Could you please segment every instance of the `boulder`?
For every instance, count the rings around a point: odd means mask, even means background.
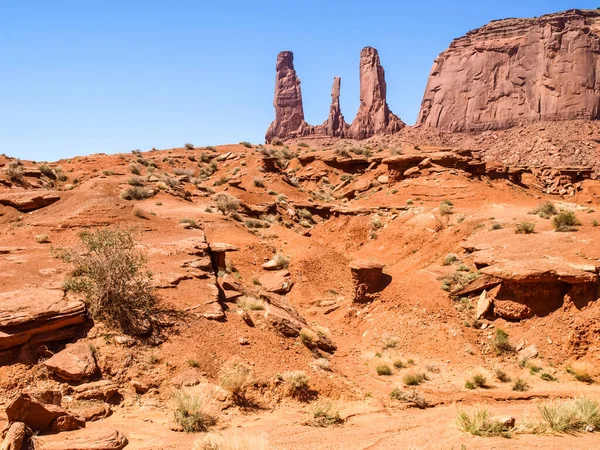
[[[54,355],[43,363],[54,375],[66,381],[78,381],[92,377],[98,370],[98,368],[94,354],[89,344],[85,342],[78,342],[74,344],[68,344],[65,349]]]
[[[225,243],[216,242],[209,244],[209,251],[213,265],[214,271],[225,270],[226,268],[226,253],[231,252],[239,251],[239,248],[233,245]]]
[[[334,77],[331,96],[331,104],[328,119],[320,126],[315,128],[315,134],[322,134],[333,137],[345,137],[348,127],[341,112],[340,100],[341,82],[341,77]]]
[[[72,388],[74,398],[77,400],[101,400],[105,402],[116,403],[121,397],[118,386],[110,380],[100,380],[98,381],[82,384],[81,384]]]
[[[2,445],[0,448],[0,450],[27,450],[26,443],[28,439],[32,434],[31,430],[22,422],[13,422],[9,427],[4,438]]]
[[[76,431],[69,433],[63,433],[54,435],[40,436],[36,438],[36,450],[120,450],[124,448],[128,445],[128,439],[120,432],[116,430],[108,428],[97,428],[93,429],[85,429]]]
[[[492,305],[492,297],[487,295],[487,292],[484,290],[480,295],[477,303],[475,317],[476,320],[483,318],[490,309]]]
[[[518,355],[520,359],[529,359],[534,358],[538,356],[538,350],[536,346],[532,344],[518,351]]]
[[[383,264],[377,261],[369,260],[356,260],[351,262],[349,266],[351,270],[354,291],[353,298],[353,302],[358,303],[362,303],[371,301],[375,298],[375,294],[380,291],[381,287]]]
[[[291,281],[289,272],[286,270],[281,271],[273,272],[266,273],[259,277],[259,282],[263,289],[269,292],[281,294],[284,294],[290,291],[294,283]]]
[[[59,406],[48,404],[43,404],[31,397],[29,394],[21,393],[16,396],[9,405],[6,410],[7,418],[10,423],[15,422],[22,422],[34,431],[43,431],[58,430],[66,426],[71,429],[84,426],[84,422],[72,416],[65,410]]]
[[[600,95],[595,78],[591,76],[600,62],[600,31],[600,12],[593,10],[572,10],[546,15],[531,19],[510,19],[494,21],[453,41],[448,49],[440,54],[433,64],[417,121],[417,126],[454,131],[463,131],[507,128],[525,122],[552,120],[585,119],[600,119]],[[562,69],[569,66],[568,72]]]

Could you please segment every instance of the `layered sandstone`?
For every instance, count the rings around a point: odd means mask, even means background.
[[[572,10],[531,19],[509,19],[492,22],[457,39],[435,60],[423,99],[417,125],[452,131],[473,131],[506,128],[522,122],[576,119],[598,119],[600,100],[600,13],[596,11]]]
[[[358,113],[351,125],[346,124],[340,105],[341,77],[335,77],[332,88],[330,111],[327,119],[322,125],[312,126],[305,123],[300,82],[293,65],[293,54],[289,51],[279,52],[276,68],[275,100],[274,104],[276,116],[265,136],[266,142],[270,142],[275,138],[286,140],[311,135],[337,137],[347,137],[361,140],[377,135],[394,133],[405,127],[404,122],[390,111],[386,100],[387,90],[385,75],[377,50],[371,47],[366,47],[361,51],[360,64],[360,105]]]

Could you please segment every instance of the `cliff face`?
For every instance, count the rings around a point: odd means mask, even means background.
[[[384,72],[377,50],[371,47],[366,47],[361,51],[360,66],[360,105],[358,113],[351,125],[346,124],[341,111],[340,100],[341,78],[335,76],[331,94],[332,100],[328,118],[322,125],[312,126],[305,123],[300,82],[293,65],[293,54],[289,50],[279,53],[277,61],[274,105],[275,109],[275,119],[271,124],[265,136],[266,142],[271,142],[274,138],[289,139],[310,135],[364,139],[377,134],[390,134],[398,131],[406,125],[390,111],[386,101],[387,91]]]
[[[547,120],[588,119],[600,119],[600,13],[596,11],[572,10],[533,19],[510,19],[495,21],[456,40],[434,62],[422,103],[417,125],[452,131],[463,131],[507,128],[517,123]]]

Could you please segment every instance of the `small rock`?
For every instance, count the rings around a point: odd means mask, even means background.
[[[534,345],[529,345],[518,352],[518,355],[520,359],[521,359],[528,358],[526,359],[534,358],[539,355],[538,354],[538,350],[536,346]]]
[[[389,179],[388,175],[382,175],[377,178],[377,181],[382,184],[388,184],[389,180]]]
[[[243,346],[249,345],[250,344],[249,340],[245,337],[241,337],[239,340],[239,344]]]

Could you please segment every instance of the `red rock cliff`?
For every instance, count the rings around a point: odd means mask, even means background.
[[[600,13],[596,11],[571,10],[532,19],[509,19],[492,22],[454,41],[434,62],[422,103],[417,125],[453,131],[501,129],[523,122],[576,119],[598,119],[600,99]]]

